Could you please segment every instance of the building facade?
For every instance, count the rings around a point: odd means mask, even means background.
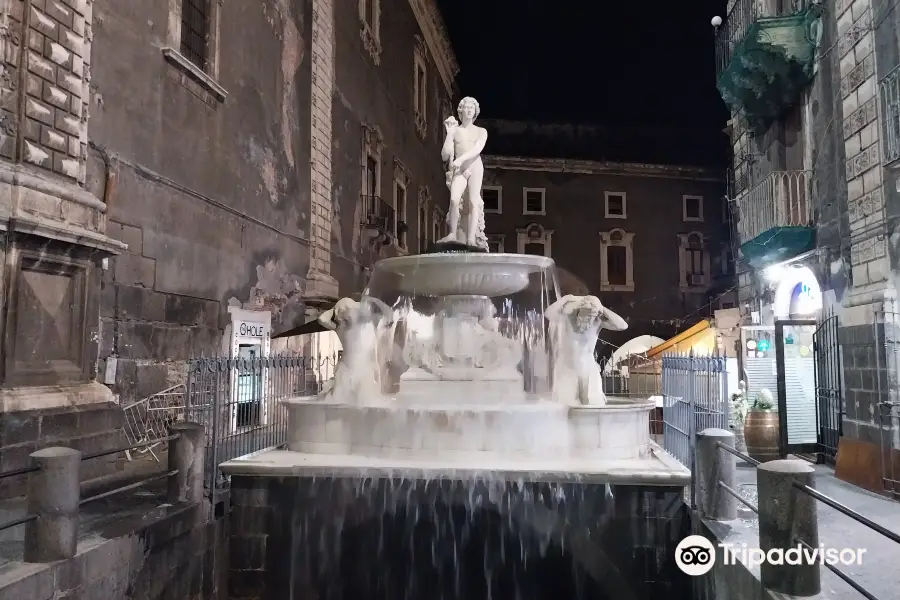
[[[247,3],[216,0],[153,0],[135,5],[108,0],[1,0],[0,14],[3,66],[0,202],[3,212],[4,252],[2,469],[21,465],[35,445],[95,435],[108,439],[120,436],[123,405],[185,382],[185,361],[194,355],[265,355],[270,334],[301,322],[338,297],[360,291],[369,267],[377,258],[415,250],[440,233],[448,200],[440,154],[444,119],[451,114],[457,64],[433,0],[268,0]]]
[[[606,355],[626,340],[645,334],[666,338],[708,316],[716,309],[734,306],[734,275],[722,172],[716,169],[590,160],[557,157],[503,156],[492,154],[486,157],[487,172],[483,192],[486,216],[486,230],[492,250],[551,256],[559,269],[563,293],[592,294],[629,322],[628,331],[603,333],[599,353]],[[521,123],[486,121],[488,149],[517,147],[525,149],[553,146],[541,143],[546,134],[554,138],[557,148],[574,148],[562,138],[571,130],[560,126],[532,126]],[[505,143],[508,133],[513,131],[520,144]],[[531,128],[530,144],[520,134]]]
[[[898,139],[898,68],[900,61],[896,16],[889,2],[858,1],[773,3],[741,0],[731,1],[717,34],[718,88],[733,114],[730,125],[734,156],[730,195],[735,216],[741,306],[745,327],[761,329],[786,319],[815,321],[808,360],[815,361],[815,405],[791,412],[799,437],[834,458],[839,439],[847,457],[867,468],[853,468],[880,489],[879,452],[897,450],[896,387],[897,362],[893,347],[898,261],[896,226],[900,203],[895,165],[900,158]]]

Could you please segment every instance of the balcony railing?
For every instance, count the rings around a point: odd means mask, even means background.
[[[770,174],[761,182],[752,188],[738,200],[740,215],[738,226],[740,243],[743,244],[755,239],[763,233],[778,227],[810,227],[812,215],[810,188],[810,171],[778,171]]]
[[[376,228],[380,231],[390,235],[396,237],[396,228],[395,211],[393,207],[381,198],[377,196],[365,196],[361,196],[365,206],[365,225]]]
[[[753,24],[761,18],[779,17],[797,14],[806,10],[810,0],[736,0],[731,6],[722,24],[716,32],[716,69],[717,76],[726,70],[733,56],[735,48],[743,42]]]

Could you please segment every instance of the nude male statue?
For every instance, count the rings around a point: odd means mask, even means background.
[[[466,96],[459,102],[458,111],[461,124],[451,115],[444,122],[446,136],[442,151],[442,159],[448,164],[447,181],[450,191],[450,207],[448,215],[450,233],[439,241],[464,241],[467,245],[487,250],[487,239],[484,233],[484,212],[481,191],[484,173],[484,167],[481,156],[487,142],[487,130],[473,124],[481,109],[476,99]],[[467,215],[464,238],[461,234],[459,224],[462,208]],[[462,203],[465,195],[466,202]]]
[[[553,398],[564,403],[606,405],[600,369],[594,358],[594,351],[600,329],[619,331],[627,329],[627,321],[604,306],[596,296],[565,295],[546,309],[545,316],[553,327],[552,334],[557,354],[554,362],[553,385]]]

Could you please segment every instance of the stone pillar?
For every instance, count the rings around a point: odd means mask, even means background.
[[[169,435],[180,435],[169,443],[168,458],[168,469],[178,473],[168,478],[167,500],[172,503],[182,502],[199,503],[204,499],[205,445],[204,427],[197,423],[173,423],[169,428]]]
[[[735,490],[736,457],[724,450],[719,449],[716,443],[721,442],[727,447],[734,448],[735,438],[734,433],[722,429],[710,428],[697,433],[695,468],[695,478],[697,507],[701,517],[722,521],[737,519],[737,499],[719,485],[719,481],[730,488]]]
[[[30,454],[32,461],[40,469],[28,475],[27,513],[37,517],[26,524],[24,551],[25,562],[44,563],[73,558],[77,550],[80,492],[80,471],[82,455],[78,450],[62,447],[50,447]]]
[[[312,297],[338,298],[338,285],[331,273],[332,193],[332,106],[334,87],[334,13],[333,0],[314,0],[312,4],[312,54],[311,58],[312,80],[311,109],[311,205],[310,228],[310,256],[306,295]]]
[[[787,550],[798,546],[800,539],[813,549],[819,547],[816,499],[794,487],[794,481],[815,488],[814,467],[802,460],[776,460],[759,465],[757,472],[759,507],[760,549],[767,553],[773,549]],[[761,566],[761,581],[767,589],[784,594],[800,596],[810,596],[818,594],[821,589],[819,564],[789,564],[773,565],[766,561]]]

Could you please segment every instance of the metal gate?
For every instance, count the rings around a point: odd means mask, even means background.
[[[782,458],[788,454],[815,454],[818,450],[818,425],[816,397],[813,391],[815,387],[815,369],[813,345],[813,338],[817,323],[815,320],[776,320],[774,325],[775,333],[776,373],[780,444]]]
[[[838,335],[838,315],[826,313],[825,317],[818,325],[813,337],[813,343],[815,362],[815,392],[818,422],[817,426],[820,457],[824,462],[834,465],[836,458],[837,450],[842,431],[843,404],[842,399],[842,368]]]
[[[780,430],[780,443],[782,454],[800,454],[815,455],[817,461],[834,465],[838,445],[842,432],[842,398],[840,349],[838,341],[838,317],[827,313],[823,320],[783,320],[775,322],[776,363]]]

